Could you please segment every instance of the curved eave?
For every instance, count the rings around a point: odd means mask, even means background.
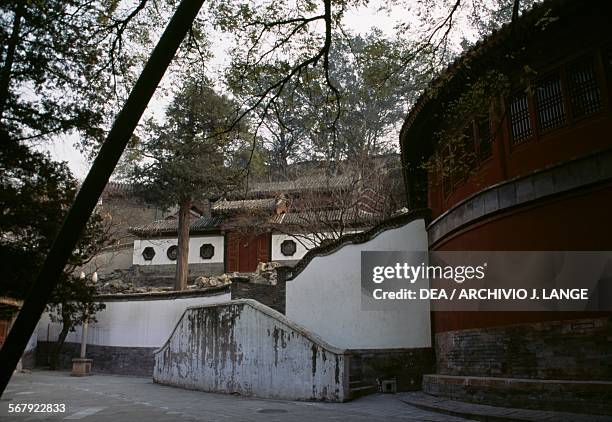
[[[514,25],[507,24],[489,36],[480,41],[450,64],[437,78],[433,80],[411,109],[400,130],[400,144],[403,162],[419,162],[433,150],[433,145],[425,145],[431,142],[428,136],[421,136],[421,131],[431,122],[437,123],[435,114],[440,111],[441,103],[449,101],[453,97],[452,92],[460,91],[458,85],[464,85],[467,80],[463,78],[487,68],[488,64],[502,60],[508,60],[508,54],[512,49],[511,42],[519,46],[534,41],[534,37],[542,33],[542,29],[536,25],[549,11],[553,11],[552,16],[560,18],[556,21],[550,23],[546,28],[547,32],[563,29],[565,17],[575,16],[577,9],[589,7],[597,3],[606,5],[602,0],[594,0],[590,2],[584,2],[577,0],[550,0],[536,5],[530,10],[524,13]]]

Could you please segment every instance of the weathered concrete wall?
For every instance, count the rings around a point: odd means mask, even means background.
[[[253,300],[240,300],[225,303],[187,309],[166,343],[155,354],[154,382],[180,387],[220,393],[239,393],[245,395],[280,399],[344,401],[348,398],[348,358],[344,350],[334,348],[303,328],[286,319],[283,315]]]
[[[286,282],[286,314],[288,318],[316,333],[326,341],[339,347],[350,349],[417,348],[431,347],[430,320],[429,304],[425,301],[410,304],[401,309],[392,309],[381,311],[366,311],[361,309],[361,251],[426,251],[428,247],[424,220],[420,218],[395,228],[381,229],[383,231],[373,233],[368,241],[357,244],[346,244],[339,249],[323,256],[315,256],[295,278]],[[367,231],[363,236],[370,236]]]

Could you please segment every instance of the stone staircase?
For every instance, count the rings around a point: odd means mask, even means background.
[[[374,381],[365,377],[361,358],[358,356],[351,356],[350,362],[349,381],[349,400],[353,400],[364,396],[378,392],[378,388]]]
[[[349,400],[353,400],[364,396],[378,392],[378,387],[367,382],[361,379],[356,380],[349,381]]]

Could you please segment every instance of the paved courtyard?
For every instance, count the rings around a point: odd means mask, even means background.
[[[269,400],[185,390],[154,384],[151,379],[108,375],[95,375],[83,378],[70,377],[68,372],[35,371],[31,373],[19,373],[14,376],[0,402],[0,419],[4,421],[71,420],[98,421],[145,421],[149,422],[162,421],[321,421],[465,421],[465,419],[424,411],[401,402],[396,396],[377,394],[346,403],[322,403]],[[62,413],[8,413],[9,404],[28,404],[65,404],[66,411]]]

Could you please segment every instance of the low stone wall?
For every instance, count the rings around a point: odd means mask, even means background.
[[[522,324],[499,327],[442,332],[435,335],[435,345],[438,374],[469,376],[570,380],[599,380],[612,381],[612,318],[583,319]]]
[[[164,286],[172,286],[176,272],[176,264],[171,265],[133,265],[131,270],[133,273],[133,280],[136,285],[143,285],[163,287]],[[207,276],[220,275],[224,273],[224,263],[190,263],[188,277],[194,279],[199,276]],[[163,283],[158,285],[157,283]]]
[[[334,348],[303,328],[291,322],[281,314],[253,300],[239,300],[220,304],[188,308],[167,341],[155,354],[154,382],[191,389],[223,393],[238,393],[243,395],[292,400],[323,400],[340,402],[348,399],[349,393],[348,389],[349,361],[345,350]]]
[[[21,359],[22,368],[27,369],[33,369],[36,365],[36,358],[37,352],[36,348],[34,349],[25,351],[22,356]]]
[[[492,377],[473,377],[438,375],[425,375],[423,379],[423,391],[429,394],[469,402],[497,406],[582,413],[612,415],[612,382],[598,381],[582,381],[542,380]]]
[[[87,358],[93,359],[92,366],[92,372],[97,373],[104,373],[122,375],[128,375],[149,377],[153,375],[154,359],[153,354],[156,349],[155,347],[127,347],[109,346],[87,345]],[[80,343],[65,343],[62,350],[59,361],[59,369],[72,369],[72,359],[79,356],[80,350]],[[37,366],[47,366],[51,348],[54,343],[43,342],[39,342],[36,353],[36,362]]]
[[[233,279],[230,287],[232,300],[243,299],[253,299],[285,315],[285,287],[286,285],[284,281],[279,281],[277,285],[251,283],[246,280]]]
[[[349,350],[350,356],[350,381],[360,380],[369,385],[377,385],[377,380],[388,379],[396,379],[398,391],[412,391],[421,389],[423,375],[432,372],[435,366],[434,352],[432,348],[417,348],[413,349],[377,349]]]

